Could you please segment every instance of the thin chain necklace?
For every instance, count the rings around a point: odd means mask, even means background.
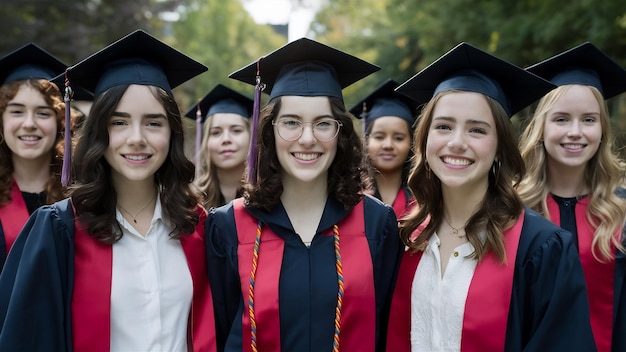
[[[133,222],[136,223],[137,223],[136,217],[153,201],[156,197],[156,192],[153,197],[134,215],[127,210],[120,205],[122,204],[117,203],[117,206],[122,210],[133,218]]]
[[[452,233],[458,237],[458,238],[462,238],[465,237],[465,234],[463,234],[459,235],[459,231],[465,227],[456,228],[450,224],[450,223],[443,215],[443,218],[447,225],[452,229]]]

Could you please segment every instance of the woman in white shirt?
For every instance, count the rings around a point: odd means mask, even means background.
[[[513,65],[465,43],[461,43],[428,67],[398,87],[398,91],[426,104],[422,111],[415,133],[415,161],[409,176],[408,185],[417,200],[417,207],[401,224],[401,239],[409,247],[402,260],[392,303],[387,344],[387,351],[569,351],[594,351],[594,345],[588,320],[589,312],[581,267],[570,233],[559,228],[525,206],[512,186],[523,177],[525,170],[508,118],[553,88],[552,84]]]
[[[0,351],[215,351],[213,308],[207,273],[204,245],[204,221],[207,215],[190,186],[194,173],[193,164],[185,157],[181,117],[171,89],[204,71],[206,67],[139,29],[68,69],[66,75],[70,86],[78,86],[95,92],[95,101],[76,145],[74,170],[76,177],[71,198],[40,209],[32,215],[16,242],[0,278],[1,287],[14,287],[0,293]]]

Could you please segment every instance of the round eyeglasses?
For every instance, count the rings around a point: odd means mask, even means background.
[[[302,122],[301,120],[293,118],[280,118],[271,122],[275,127],[276,125],[278,134],[283,140],[292,142],[299,139],[303,133],[305,124],[311,124],[313,135],[317,140],[325,142],[333,140],[337,135],[342,124],[341,122],[331,118],[325,118],[312,122]]]

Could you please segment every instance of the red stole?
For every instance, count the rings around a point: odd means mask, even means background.
[[[0,219],[2,222],[2,227],[4,234],[4,238],[6,245],[6,255],[9,252],[19,233],[28,219],[29,215],[25,201],[15,180],[13,180],[13,186],[10,194],[11,200],[8,204],[0,207]]]
[[[353,210],[338,224],[344,281],[344,294],[341,320],[340,349],[344,351],[375,351],[376,308],[373,270],[369,246],[364,229],[363,200],[353,208]],[[257,325],[257,350],[262,351],[280,351],[279,280],[285,241],[277,235],[267,226],[263,226],[254,289],[254,308]],[[235,199],[234,210],[238,239],[238,263],[242,294],[247,305],[254,243],[258,224],[258,220],[251,216],[245,209],[241,199]],[[251,329],[247,306],[242,314],[242,335],[243,351],[251,352]],[[332,236],[332,231],[328,231],[325,235]]]
[[[591,325],[598,352],[607,352],[611,351],[613,325],[615,258],[608,262],[602,263],[595,259],[592,253],[592,242],[595,230],[588,221],[586,217],[586,210],[589,202],[589,198],[583,198],[576,203],[575,212],[579,256],[582,264],[587,290],[590,309]],[[560,209],[553,197],[549,195],[546,200],[551,220],[556,224],[560,224]]]
[[[74,286],[71,305],[72,315],[73,351],[108,352],[110,349],[110,303],[112,272],[112,246],[100,242],[89,236],[86,230],[75,220]],[[206,218],[206,212],[200,207],[196,208],[201,217],[194,233],[190,235],[181,236],[180,241],[186,256],[193,283],[193,300],[190,314],[189,331],[191,341],[188,347],[194,351],[216,351],[215,331],[212,298],[208,278],[204,240],[204,226]]]
[[[397,219],[401,219],[408,211],[411,207],[412,204],[409,204],[406,195],[404,186],[403,188],[402,186],[399,190],[397,195],[392,205],[392,209],[393,208],[396,215]]]
[[[478,263],[471,281],[465,306],[462,334],[461,351],[465,352],[496,351],[504,351],[509,310],[511,299],[516,256],[524,220],[523,211],[515,225],[504,232],[504,239],[507,264],[502,264],[491,251]],[[406,251],[402,259],[392,300],[387,339],[387,351],[401,352],[410,351],[411,309],[411,292],[413,279],[423,252],[413,253]]]

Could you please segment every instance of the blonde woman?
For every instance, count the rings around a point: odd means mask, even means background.
[[[519,187],[520,195],[526,204],[574,235],[584,271],[591,311],[591,322],[598,351],[626,351],[626,295],[624,287],[624,248],[622,244],[622,229],[626,215],[625,191],[622,187],[625,169],[615,150],[605,100],[626,91],[626,71],[592,44],[587,42],[528,68],[528,70],[550,80],[558,86],[541,99],[532,119],[520,139],[520,149],[529,171]]]

